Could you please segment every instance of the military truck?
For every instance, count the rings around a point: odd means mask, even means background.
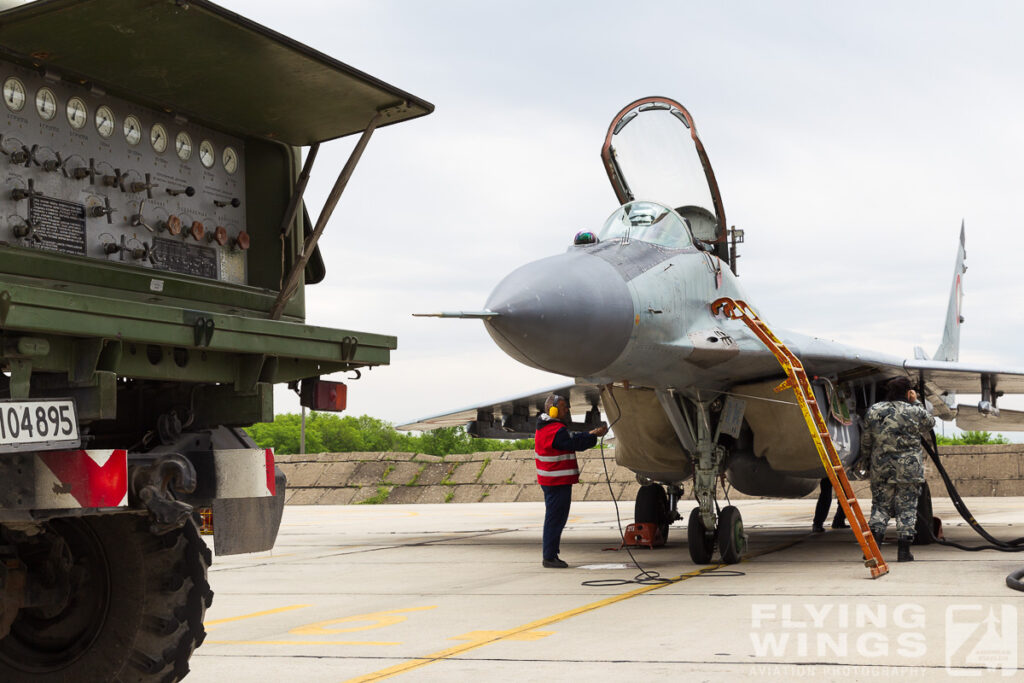
[[[323,375],[387,364],[397,341],[391,336],[305,325],[304,288],[326,276],[317,242],[374,129],[428,114],[433,105],[205,0],[43,0],[0,4],[0,396],[0,681],[177,681],[187,674],[190,655],[204,640],[203,618],[213,596],[206,578],[212,555],[196,529],[196,508],[212,506],[217,555],[271,549],[280,523],[286,483],[270,452],[256,447],[241,428],[273,417],[273,385],[287,382],[302,394],[302,404],[323,411],[345,407],[346,385],[321,379]],[[311,222],[302,197],[321,142],[356,134],[360,136],[315,222]]]

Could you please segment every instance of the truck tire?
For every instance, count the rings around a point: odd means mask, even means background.
[[[188,659],[204,638],[203,617],[213,598],[206,576],[212,557],[193,522],[159,537],[151,533],[145,516],[117,515],[59,519],[46,523],[44,541],[51,556],[63,554],[71,594],[62,604],[20,609],[8,635],[0,641],[0,680],[47,683],[60,681],[91,682],[176,682],[189,673]],[[26,557],[33,550],[26,546]]]

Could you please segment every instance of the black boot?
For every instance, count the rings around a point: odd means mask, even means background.
[[[914,560],[910,547],[911,547],[912,539],[908,538],[904,538],[900,537],[898,541],[898,551],[897,562],[905,562]]]
[[[879,548],[882,544],[884,539],[884,531],[871,530],[871,532],[876,544]]]

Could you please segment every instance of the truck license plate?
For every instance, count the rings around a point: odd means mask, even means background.
[[[70,399],[48,399],[44,400],[0,400],[0,452],[23,450],[45,446],[76,447],[80,444],[77,416],[74,401]]]

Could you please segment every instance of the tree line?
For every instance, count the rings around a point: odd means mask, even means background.
[[[1011,443],[1009,439],[1000,434],[993,435],[987,431],[962,431],[958,436],[948,437],[941,435],[936,435],[938,445],[972,445],[995,444],[1006,444]]]
[[[411,452],[441,456],[458,453],[513,450],[534,450],[534,439],[505,440],[474,438],[461,427],[442,428],[415,435],[397,431],[390,422],[364,415],[356,417],[317,412],[311,412],[306,416],[305,453],[336,452]],[[261,448],[273,448],[277,454],[300,453],[301,414],[278,414],[273,423],[258,423],[245,430]]]
[[[357,417],[315,412],[307,414],[306,427],[306,452],[414,452],[441,456],[458,453],[512,450],[534,450],[534,439],[505,440],[473,438],[461,427],[442,428],[415,435],[397,431],[391,423],[365,415]],[[261,448],[273,448],[277,454],[300,453],[301,414],[279,414],[273,423],[258,423],[245,430]],[[965,431],[954,437],[937,436],[939,445],[1004,444],[1010,441],[1001,434],[994,435],[986,431]]]

